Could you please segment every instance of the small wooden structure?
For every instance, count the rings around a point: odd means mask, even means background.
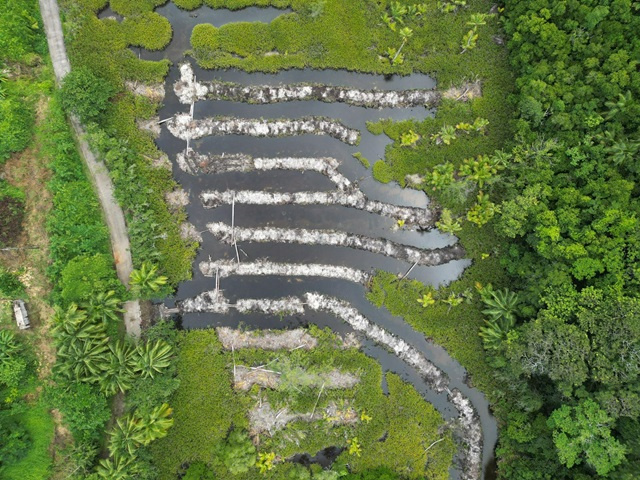
[[[13,308],[16,322],[20,330],[29,329],[31,325],[29,320],[25,302],[22,300],[14,300],[13,304]]]

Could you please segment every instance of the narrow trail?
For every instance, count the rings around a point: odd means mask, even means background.
[[[104,218],[109,229],[113,256],[118,276],[121,282],[128,288],[130,275],[133,269],[129,238],[123,212],[114,197],[112,184],[107,168],[103,163],[98,161],[85,139],[86,133],[77,118],[71,117],[71,124],[75,133],[79,147],[90,174],[104,214]],[[70,63],[65,49],[63,33],[58,4],[56,0],[39,0],[40,8],[56,80],[59,86],[71,69]],[[124,304],[124,318],[127,333],[135,337],[139,336],[141,329],[141,317],[139,301],[129,301]]]

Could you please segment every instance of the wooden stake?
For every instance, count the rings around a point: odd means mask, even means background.
[[[234,346],[232,343],[232,354],[233,366],[234,382],[235,384],[236,378],[236,372],[235,355]]]
[[[425,449],[425,453],[435,445],[440,442],[444,440],[445,438],[443,437],[433,442],[430,446]]]
[[[232,237],[234,244],[238,266],[240,264],[239,249],[238,251],[237,241],[235,235],[235,229],[234,231],[235,225],[235,193],[234,193],[232,201]]]
[[[316,401],[314,407],[310,416],[310,419],[312,419],[315,413],[315,411],[319,402],[320,396],[322,395],[325,385],[324,381]]]
[[[404,280],[409,274],[416,266],[418,263],[419,262],[415,262],[405,274],[400,279],[400,281]]]

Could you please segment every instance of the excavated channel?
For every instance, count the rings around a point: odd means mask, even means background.
[[[317,100],[291,101],[279,103],[253,104],[210,99],[194,103],[194,120],[222,116],[241,118],[298,119],[309,116],[330,118],[360,132],[360,145],[354,146],[327,136],[305,135],[269,138],[259,138],[236,135],[210,136],[190,141],[190,148],[202,155],[242,154],[258,158],[303,157],[332,157],[339,162],[338,172],[357,186],[368,199],[409,207],[426,208],[429,200],[423,193],[377,182],[352,155],[358,151],[372,163],[383,156],[390,139],[385,136],[375,136],[366,131],[366,122],[387,118],[395,120],[424,119],[434,111],[421,107],[371,109],[342,103],[328,103]],[[459,391],[471,401],[479,417],[483,433],[483,467],[490,470],[497,436],[497,427],[484,394],[466,384],[466,371],[441,348],[385,309],[378,309],[365,298],[366,286],[343,279],[312,277],[231,275],[220,280],[225,296],[230,302],[250,298],[279,298],[315,292],[346,301],[368,319],[409,344],[440,369],[448,378],[448,388]],[[199,267],[202,262],[237,259],[234,247],[224,243],[207,231],[207,224],[219,222],[231,225],[232,208],[228,204],[207,210],[200,200],[202,191],[249,190],[275,192],[331,191],[337,186],[319,171],[270,170],[266,171],[231,171],[213,174],[184,172],[175,162],[177,155],[185,150],[185,142],[173,136],[164,124],[156,142],[172,161],[174,177],[189,194],[188,219],[202,235],[202,246],[194,263],[193,278],[179,287],[176,297],[165,302],[169,306],[215,288],[215,278],[203,275]],[[399,229],[393,219],[347,207],[314,205],[240,205],[235,206],[234,225],[246,228],[270,227],[333,230],[392,241],[396,243],[428,250],[454,246],[458,240],[435,230],[426,231]],[[341,71],[290,70],[275,74],[250,74],[234,70],[210,72],[192,66],[197,78],[203,81],[219,81],[258,86],[312,83],[372,90],[393,90],[434,89],[435,83],[426,74],[392,78]],[[234,12],[202,8],[190,13],[181,11],[171,3],[156,10],[169,18],[175,31],[171,45],[163,52],[139,52],[142,59],[170,58],[174,63],[165,85],[167,95],[159,115],[162,120],[189,111],[189,106],[181,104],[172,87],[181,78],[178,66],[188,45],[191,30],[197,23],[211,23],[218,26],[231,21],[269,21],[288,11],[252,8]],[[411,267],[410,263],[379,254],[337,246],[239,242],[239,258],[248,262],[266,259],[271,262],[340,265],[368,273],[381,269],[402,275]],[[184,328],[245,325],[254,328],[291,328],[312,323],[345,333],[353,329],[327,312],[307,311],[302,315],[267,316],[256,313],[241,314],[232,309],[227,314],[189,313],[181,316]],[[362,341],[364,352],[378,360],[384,370],[396,372],[408,381],[449,420],[458,417],[458,412],[445,393],[431,390],[417,371],[384,348],[365,337]],[[460,276],[471,261],[462,259],[435,266],[416,266],[408,276],[437,287],[448,284]],[[466,478],[461,468],[451,470],[451,478]],[[490,471],[481,478],[490,478]]]

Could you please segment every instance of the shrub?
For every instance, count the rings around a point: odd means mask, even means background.
[[[216,50],[220,47],[219,29],[210,24],[197,24],[194,28],[191,35],[191,45],[197,54]]]
[[[46,45],[44,36],[39,21],[39,14],[36,5],[38,3],[27,0],[6,0],[2,2],[2,13],[0,17],[0,59],[6,59],[12,61],[18,61],[22,60],[24,56],[32,52],[42,53],[46,52]]]
[[[113,260],[109,254],[96,254],[94,255],[84,255],[76,257],[69,261],[61,273],[61,277],[59,283],[63,305],[68,305],[71,303],[82,303],[88,301],[98,293],[113,290],[120,290],[119,294],[122,295],[122,286],[114,274]]]
[[[4,298],[10,298],[14,299],[19,298],[25,295],[25,288],[24,286],[16,274],[5,269],[4,267],[0,266],[0,296]]]
[[[164,17],[154,12],[147,12],[142,14],[129,17],[126,17],[122,23],[126,38],[129,44],[135,46],[139,46],[149,50],[160,50],[167,46],[171,39],[172,35],[172,27],[168,20]]]
[[[239,22],[227,24],[218,29],[217,36],[220,46],[225,51],[245,57],[252,55],[258,55],[272,50],[276,47],[268,24],[260,23]]]
[[[31,441],[25,428],[22,424],[9,420],[0,421],[0,470],[5,466],[15,463],[26,455],[31,445]]]
[[[99,120],[106,110],[109,104],[109,100],[116,91],[109,82],[94,74],[93,71],[85,67],[81,67],[73,70],[65,77],[62,87],[62,106],[69,112],[76,114],[83,123]]]
[[[202,0],[174,0],[174,3],[180,8],[186,10],[193,10],[201,6],[202,4]]]
[[[233,475],[240,473],[245,473],[256,464],[256,449],[247,433],[239,430],[233,430],[229,435],[226,442],[222,447],[220,453],[220,458],[225,465]]]
[[[182,480],[215,480],[214,474],[207,466],[204,462],[196,462],[191,464],[182,478]]]
[[[0,140],[0,166],[8,159],[12,153],[22,151],[29,143],[32,137],[34,121],[34,115],[31,107],[25,100],[12,97],[0,100]]]
[[[140,13],[151,12],[157,7],[166,3],[167,3],[167,0],[111,0],[110,3],[111,8],[120,15],[127,16]]]
[[[51,387],[46,390],[46,401],[53,407],[59,409],[62,414],[64,422],[68,426],[76,441],[80,443],[91,443],[100,439],[104,427],[111,415],[107,399],[98,391],[97,387],[84,383],[74,382],[68,384]]]
[[[384,183],[390,183],[393,179],[392,171],[388,164],[381,160],[380,160],[373,164],[373,177],[378,181]]]

